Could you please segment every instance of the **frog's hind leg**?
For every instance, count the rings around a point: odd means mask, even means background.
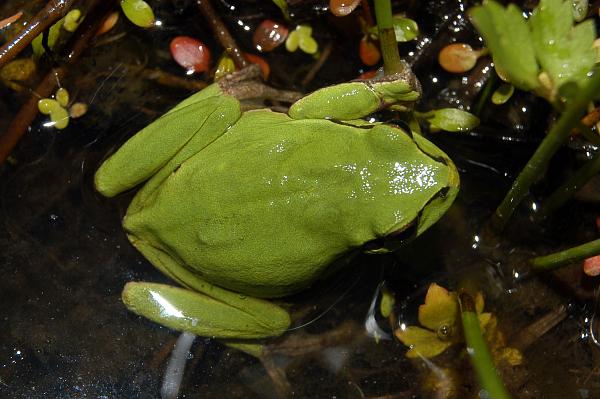
[[[135,246],[159,269],[167,275],[190,289],[181,288],[160,284],[141,282],[128,283],[123,290],[122,298],[127,307],[132,311],[165,326],[181,331],[187,331],[197,335],[235,341],[243,346],[241,349],[249,351],[258,346],[250,341],[245,345],[239,340],[250,340],[277,336],[286,331],[290,324],[289,314],[282,308],[268,301],[241,295],[210,284],[180,264],[167,253],[140,240],[131,239]]]
[[[111,197],[135,186],[153,176],[151,187],[145,189],[147,194],[183,162],[192,155],[198,152],[220,136],[240,118],[241,114],[238,100],[222,93],[218,85],[214,84],[184,100],[168,112],[130,138],[120,149],[102,164],[95,176],[95,188],[105,196]]]

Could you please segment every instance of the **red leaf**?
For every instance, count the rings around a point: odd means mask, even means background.
[[[170,44],[170,49],[173,59],[181,66],[192,72],[204,72],[209,70],[210,66],[210,51],[207,46],[198,40],[187,36],[178,36],[173,39]]]
[[[330,10],[332,14],[336,16],[341,17],[348,15],[360,4],[361,0],[330,0]]]
[[[365,64],[369,66],[373,66],[379,62],[381,58],[381,54],[379,48],[376,43],[375,43],[366,36],[361,39],[359,46],[359,54],[361,61]]]
[[[286,26],[270,20],[264,20],[256,29],[253,36],[253,43],[257,50],[266,52],[271,51],[283,43],[286,39],[289,32]]]
[[[256,64],[260,67],[262,74],[263,80],[267,80],[269,76],[270,72],[270,67],[269,65],[264,58],[257,55],[252,54],[248,53],[244,53],[245,58],[250,62],[254,64]]]
[[[590,258],[585,259],[583,266],[583,269],[584,273],[590,276],[596,276],[600,275],[600,255],[597,255]]]

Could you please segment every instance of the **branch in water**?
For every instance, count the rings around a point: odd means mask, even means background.
[[[67,64],[51,70],[42,80],[11,122],[6,133],[0,137],[0,165],[4,162],[14,148],[25,133],[38,113],[37,103],[39,98],[49,97],[56,88],[58,82],[66,76],[67,72],[67,67],[74,64],[79,58],[81,54],[87,47],[105,17],[113,10],[113,5],[117,2],[114,0],[95,0],[90,9],[89,15],[74,33],[66,47],[63,58],[67,60]]]
[[[279,101],[287,103],[293,103],[302,97],[301,93],[295,91],[279,90],[257,81],[249,81],[247,82],[243,82],[236,85],[225,88],[224,91],[228,94],[233,96],[239,100],[262,98],[274,101]]]
[[[0,49],[0,69],[13,59],[24,49],[31,43],[34,38],[41,34],[67,13],[73,4],[75,0],[50,0],[42,10],[35,15],[35,16],[22,31],[17,34],[14,38],[3,45]]]
[[[249,65],[247,60],[246,60],[237,44],[229,32],[229,31],[213,8],[209,0],[197,0],[196,2],[200,10],[207,21],[216,37],[221,45],[232,58],[237,67],[241,69]]]

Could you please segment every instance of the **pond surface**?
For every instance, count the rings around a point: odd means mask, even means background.
[[[533,220],[535,202],[591,152],[574,141],[557,155],[546,179],[538,186],[501,237],[492,237],[485,224],[539,141],[551,118],[548,105],[526,94],[518,93],[505,106],[485,105],[480,112],[481,126],[466,134],[436,133],[428,136],[454,160],[461,174],[461,192],[451,210],[429,231],[394,254],[378,256],[358,255],[345,269],[306,292],[283,301],[293,311],[294,329],[269,345],[269,358],[260,360],[210,339],[196,338],[189,355],[179,397],[194,398],[275,398],[287,390],[298,398],[475,398],[479,388],[459,347],[428,360],[405,358],[406,346],[392,338],[392,327],[417,324],[416,315],[430,282],[452,289],[466,285],[484,294],[487,311],[494,314],[508,345],[520,348],[524,359],[521,365],[501,367],[505,383],[516,398],[600,398],[599,359],[595,321],[597,280],[583,275],[580,264],[524,280],[513,278],[524,259],[586,242],[597,237],[598,197],[592,192],[571,202],[544,224]],[[181,33],[202,39],[213,49],[213,61],[222,53],[193,2],[176,0],[152,2],[162,27],[150,30],[139,29],[121,17],[113,30],[95,39],[59,84],[69,90],[72,100],[88,104],[88,112],[61,131],[46,126],[47,116],[38,116],[0,171],[0,361],[0,398],[159,398],[164,371],[178,333],[128,312],[120,300],[121,288],[129,281],[170,282],[130,245],[119,224],[133,193],[106,200],[93,190],[93,175],[101,162],[127,138],[191,93],[190,89],[151,78],[153,69],[183,80],[209,81],[207,75],[189,76],[170,58],[168,42]],[[464,13],[471,3],[458,1],[394,2],[420,25],[422,36],[415,42],[400,45],[401,53],[412,65],[423,86],[424,98],[417,108],[474,107],[489,72],[489,60],[481,60],[475,70],[460,76],[446,73],[436,64],[437,51],[446,44],[458,40],[481,46]],[[355,78],[366,70],[356,54],[361,34],[355,17],[334,18],[323,8],[328,2],[289,2],[297,22],[309,22],[321,47],[331,46],[331,54],[310,82],[301,84],[316,59],[300,52],[288,54],[283,47],[264,55],[272,68],[269,83],[278,88],[305,91]],[[280,11],[269,2],[214,2],[242,49],[252,49],[251,32],[265,17],[282,20]],[[15,92],[3,85],[0,89],[0,132],[5,133],[30,91]],[[371,308],[383,283],[396,299],[393,322],[374,316]],[[28,19],[42,6],[41,2],[8,1],[0,5],[0,20],[22,9]],[[41,63],[39,77],[49,69]]]

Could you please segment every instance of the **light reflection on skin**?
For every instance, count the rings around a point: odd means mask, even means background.
[[[152,290],[150,293],[152,297],[157,303],[160,307],[161,311],[161,317],[170,317],[183,318],[185,317],[183,313],[172,305],[169,301],[157,292]]]

